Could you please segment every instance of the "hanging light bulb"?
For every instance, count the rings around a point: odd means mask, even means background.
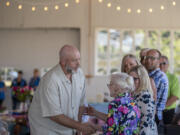
[[[149,10],[149,11],[151,14],[153,10],[152,9],[151,7]]]
[[[141,10],[139,9],[137,9],[137,13],[140,14],[141,12]]]
[[[176,4],[175,0],[174,2],[173,0],[172,5],[175,6]]]
[[[36,7],[34,5],[32,8],[32,11],[35,11],[36,9]]]
[[[68,7],[70,5],[67,3],[65,3],[65,7]]]
[[[77,4],[80,3],[80,0],[75,0],[75,1]]]
[[[18,9],[21,10],[22,9],[22,5],[18,5]]]
[[[54,7],[55,10],[58,10],[59,8],[58,4],[57,6],[56,4]]]
[[[160,10],[164,10],[164,6],[162,4],[160,8],[162,9]]]
[[[44,8],[44,11],[48,11],[48,7],[46,5]]]
[[[131,9],[129,7],[127,10],[128,13],[131,13]]]
[[[111,7],[111,3],[108,3],[107,6],[109,9]]]
[[[120,11],[120,9],[121,9],[119,5],[118,7],[117,5],[116,10]]]
[[[103,0],[98,0],[100,4],[101,2],[102,4]]]
[[[6,3],[7,8],[9,5],[10,7],[10,2],[8,0]]]

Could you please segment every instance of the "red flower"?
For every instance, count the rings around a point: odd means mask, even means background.
[[[13,91],[17,91],[18,89],[18,87],[13,87]]]
[[[26,91],[23,89],[21,89],[20,92],[23,93]]]

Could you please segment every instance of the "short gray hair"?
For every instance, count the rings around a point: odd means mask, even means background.
[[[118,85],[121,89],[128,91],[126,92],[131,92],[135,90],[134,82],[133,78],[126,73],[122,73],[118,72],[119,73],[115,73],[111,74],[111,80],[114,84]]]

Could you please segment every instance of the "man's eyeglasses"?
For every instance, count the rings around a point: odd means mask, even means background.
[[[134,81],[136,81],[140,79],[136,77],[133,77]]]
[[[167,63],[166,62],[162,62],[161,64],[160,62],[160,66],[166,65]]]
[[[147,55],[145,59],[148,60],[148,59],[152,60],[159,59],[158,57],[148,56]]]

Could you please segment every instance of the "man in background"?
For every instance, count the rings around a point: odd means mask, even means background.
[[[168,94],[168,79],[164,72],[161,71],[159,67],[161,54],[158,50],[154,49],[150,49],[147,53],[146,57],[145,66],[148,72],[150,77],[154,80],[157,90],[156,112],[155,121],[156,119],[157,126],[161,120],[162,121],[163,118],[162,113],[165,108]]]
[[[161,56],[160,61],[160,67],[161,71],[163,71],[167,75],[169,83],[168,95],[167,104],[166,102],[166,107],[163,113],[163,118],[164,124],[171,124],[173,118],[175,114],[176,102],[180,97],[180,88],[179,81],[176,75],[174,74],[169,73],[168,70],[169,66],[169,62],[168,57],[164,56]]]

